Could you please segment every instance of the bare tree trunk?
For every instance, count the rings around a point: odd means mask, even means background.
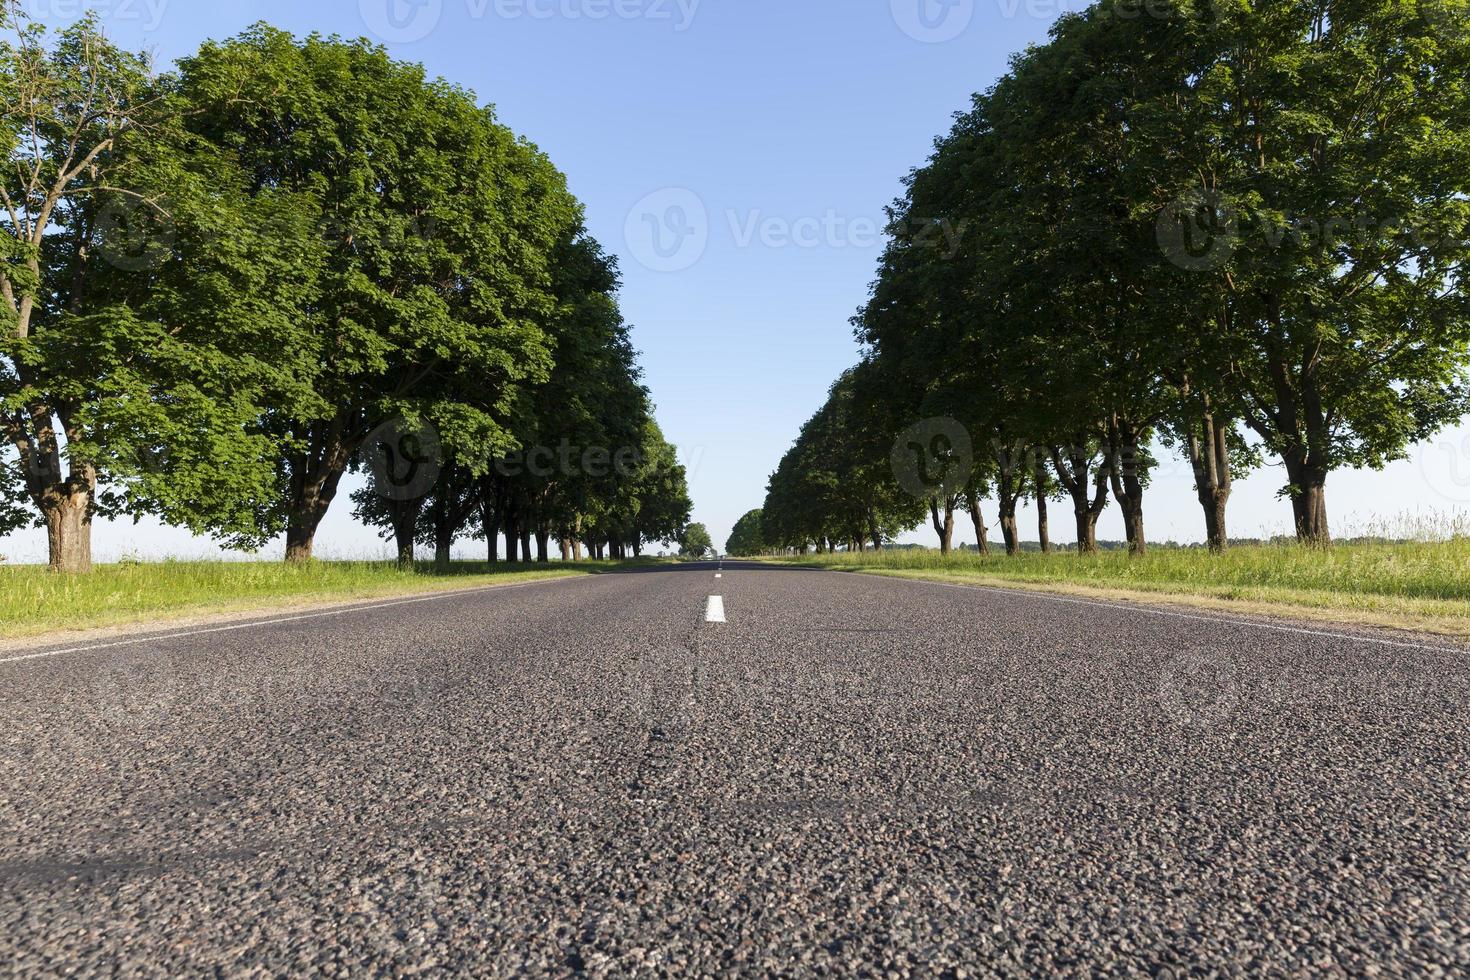
[[[1132,424],[1115,414],[1109,419],[1107,428],[1108,462],[1107,469],[1114,496],[1123,512],[1127,538],[1131,554],[1141,556],[1147,552],[1147,544],[1144,526],[1143,493],[1138,431]]]
[[[970,493],[969,498],[969,506],[971,519],[975,530],[977,541],[977,552],[984,557],[990,554],[990,548],[988,540],[989,531],[983,516],[982,502],[978,493]]]
[[[1007,555],[1016,558],[1021,551],[1017,519],[1018,503],[1025,490],[1025,477],[1022,463],[1026,448],[1018,444],[1009,445],[997,440],[995,451],[998,468],[996,484],[1000,523]]]
[[[452,569],[452,540],[447,540],[442,530],[436,529],[435,556],[435,569],[437,574],[446,574]]]
[[[932,523],[940,541],[940,549],[942,554],[947,556],[952,552],[955,521],[954,514],[957,501],[953,495],[946,495],[944,502],[944,510],[942,519],[940,514],[938,498],[931,498],[930,504]]]
[[[1204,512],[1209,550],[1217,554],[1223,553],[1230,547],[1226,514],[1233,482],[1229,443],[1230,426],[1217,422],[1206,397],[1202,417],[1188,428],[1187,449],[1194,475],[1197,495]]]
[[[48,488],[41,497],[41,508],[47,527],[49,567],[52,572],[71,574],[86,574],[92,571],[91,537],[92,525],[92,490],[84,485],[84,481],[68,481],[60,485]]]
[[[549,542],[550,536],[548,530],[538,530],[535,535],[537,550],[537,559],[538,563],[549,563]]]
[[[518,564],[521,560],[519,550],[519,535],[516,522],[518,518],[513,514],[507,514],[503,521],[506,544],[506,561],[511,564]]]
[[[1068,458],[1064,459],[1060,449],[1052,449],[1052,459],[1060,481],[1072,499],[1077,528],[1078,550],[1081,555],[1097,552],[1096,522],[1107,504],[1108,494],[1106,464],[1101,465],[1094,476],[1092,472],[1094,454],[1089,451],[1082,438],[1068,450]],[[1089,486],[1095,486],[1096,491],[1089,500]]]
[[[1048,474],[1046,461],[1041,453],[1037,452],[1033,459],[1033,474],[1035,485],[1035,497],[1037,510],[1038,532],[1041,554],[1050,554],[1052,550],[1049,528]]]
[[[1325,499],[1325,486],[1327,475],[1325,468],[1313,465],[1302,458],[1302,454],[1289,452],[1285,457],[1296,532],[1300,542],[1313,547],[1330,547],[1332,540]]]

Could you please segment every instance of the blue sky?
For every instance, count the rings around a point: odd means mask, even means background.
[[[114,38],[130,48],[151,48],[164,63],[262,19],[289,30],[372,37],[497,105],[501,120],[548,152],[586,206],[590,230],[622,261],[623,299],[664,429],[690,466],[697,515],[721,544],[738,516],[761,503],[766,479],[833,379],[857,357],[848,319],[863,301],[881,250],[882,210],[973,92],[992,84],[1013,52],[1044,38],[1051,22],[1078,0],[314,0],[24,0],[34,16],[58,24],[93,6]],[[1450,464],[1466,457],[1459,432],[1383,474],[1340,474],[1329,487],[1329,504],[1340,524],[1470,503],[1470,466],[1462,476]],[[1202,523],[1186,471],[1174,464],[1162,474],[1148,504],[1153,535],[1197,540]],[[98,556],[213,553],[210,545],[176,530],[130,525],[98,529]],[[1270,469],[1244,484],[1233,509],[1236,534],[1284,530],[1290,514],[1273,496],[1283,477]],[[319,536],[320,555],[376,555],[384,550],[373,534],[353,525],[344,495]],[[44,540],[24,533],[0,547],[16,561],[43,557]],[[1104,537],[1122,537],[1115,509],[1102,520]]]

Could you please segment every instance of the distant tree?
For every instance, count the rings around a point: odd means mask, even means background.
[[[706,527],[701,523],[692,523],[686,527],[680,540],[681,548],[680,553],[682,557],[697,559],[707,557],[714,549],[713,542]]]
[[[749,512],[736,523],[726,545],[725,554],[737,557],[750,557],[764,554],[770,549],[763,536],[762,523],[762,511],[757,509]]]

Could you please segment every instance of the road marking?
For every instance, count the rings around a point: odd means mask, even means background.
[[[706,623],[726,623],[726,617],[723,600],[722,596],[710,596],[708,600],[706,615]]]
[[[496,591],[505,591],[522,588],[575,581],[587,581],[596,577],[588,575],[551,578],[524,583],[496,585],[437,593],[430,595],[367,605],[353,605],[335,609],[286,617],[171,633],[151,634],[147,636],[0,659],[0,665],[36,660],[69,654],[90,652],[112,648],[277,625],[441,600]]]
[[[1169,611],[1146,606],[1069,598],[1042,592],[981,586],[962,585],[891,576],[880,576],[910,583],[974,592],[985,592],[1104,609],[1128,611],[1140,614],[1202,622],[1222,623],[1265,630],[1324,638],[1345,640],[1399,648],[1458,653],[1470,652],[1464,647],[1397,641],[1353,634],[1278,625],[1226,616],[1211,616]]]
[[[722,579],[722,574],[717,573],[715,577],[717,578],[715,579]]]

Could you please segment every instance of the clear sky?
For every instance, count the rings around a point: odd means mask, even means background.
[[[736,518],[762,501],[766,479],[832,381],[858,356],[848,320],[864,299],[882,247],[883,209],[973,92],[990,86],[1013,53],[1041,39],[1062,10],[1079,8],[1077,0],[296,0],[23,0],[38,19],[61,24],[91,5],[117,41],[170,62],[209,38],[227,37],[262,19],[289,30],[371,37],[496,105],[502,121],[546,150],[586,206],[590,230],[622,262],[623,299],[663,427],[690,467],[696,513],[721,546]],[[1442,512],[1470,503],[1469,445],[1459,431],[1382,474],[1340,474],[1329,484],[1329,505],[1340,526],[1365,526],[1373,515]],[[1148,499],[1151,536],[1188,540],[1202,537],[1202,521],[1186,468],[1171,462]],[[178,531],[132,524],[98,529],[98,557],[213,554],[210,544]],[[1286,529],[1290,510],[1273,496],[1285,479],[1273,468],[1248,481],[1237,494],[1231,530],[1241,535]],[[384,553],[375,535],[353,525],[345,492],[318,537],[318,555],[348,557]],[[0,547],[13,561],[42,558],[45,540],[25,532]],[[1114,507],[1101,523],[1103,537],[1123,537]],[[1062,513],[1054,531],[1065,541],[1068,514]]]

